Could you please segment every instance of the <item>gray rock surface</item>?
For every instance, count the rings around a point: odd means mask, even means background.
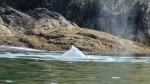
[[[28,27],[32,27],[33,21],[34,23],[35,19],[26,14],[15,9],[11,7],[8,6],[4,8],[0,8],[3,10],[0,10],[0,15],[3,20],[6,27],[10,28],[11,31],[15,33],[21,32],[25,31],[25,28]]]
[[[149,45],[150,45],[150,40],[149,42],[150,36],[150,6],[150,1],[148,0],[20,0],[0,0],[0,6],[4,8],[0,8],[0,15],[2,18],[6,26],[12,29],[17,29],[24,30],[23,26],[25,26],[25,28],[38,27],[43,27],[43,29],[46,29],[60,27],[70,27],[74,26],[76,27],[77,26],[71,23],[72,21],[81,27],[83,27],[102,31],[107,32],[116,36],[123,38],[132,40]],[[7,6],[10,6],[14,8],[12,10],[12,8],[8,10]],[[34,9],[37,8],[47,8],[46,10],[44,9]],[[27,25],[25,24],[30,23],[31,25]],[[65,17],[67,20],[63,19]],[[16,20],[16,22],[13,21]],[[31,24],[33,22],[34,24]],[[51,12],[54,11],[56,12]],[[12,18],[14,19],[9,19]],[[19,29],[18,27],[19,24]]]
[[[1,24],[0,25],[0,36],[3,35],[12,35],[12,32],[5,26]]]
[[[4,23],[1,17],[0,18],[0,24],[4,24]]]
[[[138,26],[139,28],[137,34],[136,40],[141,43],[143,43],[149,45],[150,45],[150,1],[146,3],[141,3],[140,6],[142,6],[138,9],[140,10],[139,13]]]
[[[52,28],[65,28],[63,27],[68,28],[79,27],[77,25],[67,20],[61,15],[58,13],[50,11],[45,8],[36,8],[36,9],[25,12],[32,17],[36,19],[35,24],[34,22],[34,27],[37,28],[49,29]]]
[[[67,20],[61,15],[58,13],[50,11],[45,8],[35,8],[34,10],[30,10],[24,13],[13,8],[9,6],[8,6],[4,8],[2,6],[0,9],[0,15],[2,19],[0,19],[1,24],[5,24],[6,27],[10,28],[11,31],[16,34],[22,33],[29,29],[36,28],[50,29],[51,28],[64,28],[62,27],[69,28],[78,27],[77,25]]]
[[[71,21],[76,23],[77,24],[81,27],[82,27],[99,30],[102,31],[107,32],[116,36],[118,36],[122,38],[133,40],[138,42],[150,45],[149,38],[149,30],[150,24],[149,26],[150,20],[150,11],[149,13],[150,7],[150,1],[148,0],[66,0],[54,0],[56,1],[50,0],[43,0],[43,6],[49,9],[49,10],[56,11],[60,13],[66,18]]]

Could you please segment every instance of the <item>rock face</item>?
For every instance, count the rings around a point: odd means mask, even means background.
[[[7,18],[5,15],[5,17],[0,14],[5,23],[15,26],[15,30],[17,25],[20,27],[25,24],[35,22],[35,24],[31,25],[27,25],[26,28],[28,28],[33,26],[40,27],[44,27],[45,29],[45,26],[57,28],[55,27],[70,27],[75,26],[75,25],[67,21],[63,18],[60,18],[62,14],[66,19],[75,23],[81,27],[85,27],[87,28],[94,29],[110,33],[111,34],[124,38],[132,40],[149,45],[150,45],[149,38],[149,30],[150,24],[149,26],[150,18],[150,1],[148,0],[35,0],[21,0],[23,1],[17,0],[0,0],[0,6],[4,7],[5,9],[8,5],[14,8],[12,11],[12,9],[6,12],[7,16]],[[15,20],[20,21],[18,22],[15,23],[10,21],[10,17],[11,18],[15,16]],[[20,14],[17,10],[23,11],[21,12],[27,11],[27,12]],[[57,19],[52,16],[51,15],[59,16],[58,19]],[[18,14],[16,15],[12,15],[14,11]],[[37,8],[47,8],[46,10],[44,9],[34,9]],[[16,23],[22,22],[24,22],[20,25]],[[19,20],[23,17],[23,21]],[[45,17],[49,19],[41,19]],[[52,23],[48,24],[46,24],[50,22]],[[0,11],[3,11],[2,8]],[[56,12],[51,12],[51,11],[55,11]],[[33,15],[31,14],[35,14],[35,16]],[[50,14],[50,16],[46,15]],[[53,18],[51,20],[50,17]],[[44,13],[42,12],[47,11]],[[25,16],[21,15],[24,14]],[[23,30],[23,28],[20,29]],[[55,13],[58,12],[57,14]]]
[[[31,26],[34,21],[34,18],[33,18],[28,15],[17,10],[13,8],[8,6],[9,7],[2,8],[1,6],[0,9],[0,15],[6,27],[7,26],[9,28],[11,28],[9,29],[15,33],[19,32],[20,31],[24,31],[26,26]]]
[[[31,30],[35,28],[38,30],[47,30],[55,28],[69,28],[78,27],[77,25],[81,26],[79,27],[84,27],[97,30],[106,32],[122,38],[133,40],[148,45],[150,45],[150,14],[150,1],[148,0],[20,0],[0,0],[0,24],[2,24],[2,26],[3,30],[8,29],[14,34],[27,33],[26,31]],[[27,32],[30,33],[32,32]]]
[[[150,1],[148,0],[71,0],[65,1],[63,0],[59,1],[55,0],[55,2],[52,0],[47,0],[49,1],[44,0],[43,3],[44,7],[46,7],[50,10],[56,11],[60,13],[66,17],[67,19],[76,23],[81,27],[84,27],[98,30],[110,33],[111,34],[118,36],[122,38],[133,40],[135,41],[149,45],[150,45],[149,38],[150,15]]]
[[[63,16],[58,13],[50,11],[45,8],[37,8],[35,9],[31,11],[31,10],[26,12],[27,14],[36,19],[35,23],[34,24],[34,28],[46,28],[44,29],[51,28],[65,28],[63,27],[68,28],[79,27],[77,25],[71,22],[66,20]]]
[[[1,18],[0,16],[0,35],[11,35],[12,33],[5,25],[4,27],[4,23],[2,19]]]
[[[150,49],[149,47],[142,44],[127,40],[116,37],[107,33],[102,32],[88,29],[82,28],[53,28],[50,30],[44,30],[36,29],[29,32],[31,33],[25,34],[27,35],[23,34],[10,36],[5,36],[1,37],[0,42],[1,45],[7,45],[18,46],[22,47],[23,46],[27,47],[41,50],[56,51],[60,51],[69,50],[72,45],[76,46],[79,49],[73,48],[73,52],[71,48],[71,52],[73,56],[77,56],[76,51],[79,52],[78,49],[85,52],[83,53],[107,54],[146,54],[150,54]],[[79,56],[84,57],[84,55],[82,54]]]
[[[150,45],[150,1],[146,3],[142,3],[138,5],[140,5],[138,14],[139,16],[137,23],[138,25],[138,30],[136,40],[137,41],[141,43],[143,43],[149,45]]]
[[[5,26],[0,24],[0,35],[11,35],[13,33]]]
[[[35,8],[34,10],[30,10],[25,12],[24,13],[13,8],[9,6],[8,6],[4,8],[2,7],[0,7],[0,23],[5,25],[6,27],[10,28],[11,31],[15,34],[17,34],[25,32],[27,30],[35,28],[41,28],[45,29],[56,28],[69,28],[78,27],[77,25],[67,20],[61,15],[58,13],[50,11],[45,8]]]
[[[0,18],[0,24],[4,24],[4,23],[1,17]]]

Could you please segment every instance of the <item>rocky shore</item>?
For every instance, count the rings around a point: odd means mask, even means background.
[[[97,31],[83,28],[65,28],[59,29],[61,28],[54,28],[56,29],[47,30],[43,30],[35,29],[28,31],[24,34],[15,35],[5,36],[0,36],[1,39],[0,42],[1,45],[9,45],[14,46],[25,47],[42,50],[47,51],[64,51],[70,49],[71,45],[73,45],[75,46],[85,53],[105,54],[150,54],[150,48],[147,46],[143,44],[131,41],[124,39],[119,38],[104,32]]]
[[[55,2],[52,0],[35,0],[37,1],[29,0],[25,1],[11,0],[1,0],[0,7],[0,46],[13,46],[24,47],[42,50],[47,51],[64,51],[70,49],[71,45],[75,46],[85,53],[106,54],[150,54],[150,44],[149,40],[150,34],[149,32],[150,12],[149,0],[110,0],[94,0],[96,1],[90,0],[55,0]],[[4,51],[1,48],[0,51]]]

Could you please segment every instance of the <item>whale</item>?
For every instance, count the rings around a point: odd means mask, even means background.
[[[74,58],[88,58],[83,54],[84,53],[79,50],[79,49],[72,45],[71,49],[62,54],[61,57]]]

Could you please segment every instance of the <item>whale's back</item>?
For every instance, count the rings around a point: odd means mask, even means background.
[[[62,53],[62,57],[66,57],[77,58],[86,58],[86,56],[77,48],[73,46],[72,47],[72,48],[64,53],[63,55]]]

